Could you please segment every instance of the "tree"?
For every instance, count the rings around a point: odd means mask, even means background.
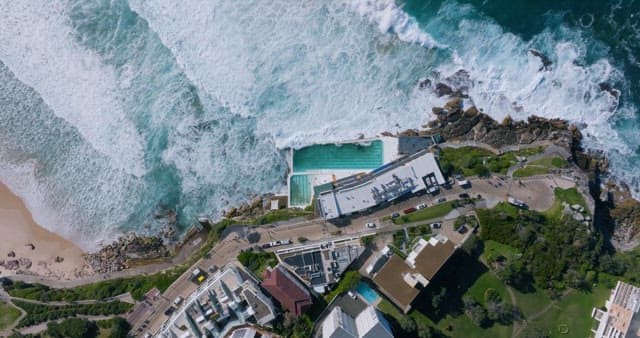
[[[466,253],[471,256],[475,256],[478,255],[481,250],[482,246],[482,244],[476,235],[472,233],[469,236],[462,246],[462,250]]]
[[[112,319],[111,332],[109,336],[109,338],[127,338],[128,334],[128,333],[131,329],[131,327],[130,323],[126,320],[122,318],[118,317]]]
[[[434,332],[432,328],[428,325],[425,323],[421,321],[420,320],[417,324],[417,334],[419,338],[431,338],[434,336]]]
[[[313,325],[311,321],[308,316],[304,315],[300,317],[299,317],[294,324],[293,329],[292,337],[297,338],[306,338],[311,336],[311,330]]]
[[[618,256],[604,255],[600,257],[600,268],[605,272],[614,275],[619,276],[623,275],[626,271],[626,267],[623,261]]]
[[[98,332],[98,328],[95,322],[90,321],[78,318],[70,318],[60,322],[62,323],[51,322],[47,324],[47,334],[54,338],[90,338],[97,337]]]
[[[399,323],[399,324],[401,328],[404,332],[409,333],[415,332],[417,327],[415,322],[413,318],[405,315],[400,318]]]
[[[487,288],[484,293],[484,298],[485,304],[492,303],[498,303],[502,300],[501,296],[495,289],[491,288]]]
[[[473,307],[467,313],[467,314],[472,320],[475,324],[481,327],[485,326],[487,323],[487,313],[485,309],[481,306],[477,305]]]
[[[445,298],[446,294],[446,288],[440,288],[440,289],[439,293],[434,295],[432,298],[432,304],[433,308],[437,311],[442,302]]]

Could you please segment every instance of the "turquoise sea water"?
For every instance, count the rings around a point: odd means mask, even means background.
[[[264,192],[281,190],[286,184],[285,146],[296,147],[418,127],[433,119],[430,107],[445,103],[433,93],[433,84],[441,80],[468,93],[471,102],[499,120],[507,115],[522,119],[531,114],[569,119],[583,130],[586,146],[610,155],[613,175],[628,182],[637,194],[640,137],[638,107],[640,100],[639,30],[640,8],[638,1],[446,1],[388,0],[318,1],[128,0],[1,1],[0,10],[0,179],[25,200],[38,222],[90,249],[101,239],[112,239],[128,230],[155,231],[165,224],[160,216],[168,209],[177,209],[181,224],[189,224],[197,214],[217,218],[223,208]],[[541,61],[528,50],[540,50],[553,62],[550,68],[541,70]],[[432,85],[418,86],[426,78]]]

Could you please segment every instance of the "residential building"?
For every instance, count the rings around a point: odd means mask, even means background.
[[[349,265],[363,253],[365,248],[360,244],[360,237],[356,236],[354,237],[346,237],[325,242],[318,242],[309,244],[305,244],[278,250],[276,252],[279,262],[297,277],[316,292],[321,294],[325,292],[327,288],[339,281],[342,275]]]
[[[322,323],[322,332],[323,338],[353,338],[357,337],[357,331],[355,319],[346,314],[339,306],[335,306]]]
[[[592,312],[592,317],[600,323],[597,328],[592,330],[596,338],[633,338],[640,337],[640,319],[637,312],[640,308],[640,288],[620,281],[619,280],[610,297],[606,302],[605,306],[606,310],[602,310],[598,308],[594,308]]]
[[[388,251],[389,258],[379,270],[373,274],[373,281],[377,285],[379,290],[383,293],[396,305],[406,313],[411,309],[411,303],[419,294],[422,288],[426,287],[453,254],[457,247],[447,238],[441,235],[437,235],[428,240],[420,239],[414,246],[408,256],[404,259]]]
[[[365,212],[384,203],[389,202],[406,195],[423,191],[430,193],[438,192],[440,186],[446,184],[444,177],[433,154],[427,150],[423,150],[395,161],[386,164],[366,174],[358,174],[335,181],[331,189],[320,192],[317,198],[318,210],[324,219],[331,220],[357,213]]]
[[[348,314],[339,306],[335,306],[327,316],[322,323],[322,338],[394,338],[390,325],[383,315],[372,306],[367,307],[354,318]]]
[[[309,309],[313,303],[311,295],[304,285],[292,275],[282,266],[279,265],[274,268],[268,268],[264,273],[264,279],[261,286],[269,292],[283,307],[287,309],[296,316],[299,316]]]
[[[232,329],[238,326],[253,323],[263,326],[268,324],[276,317],[276,311],[272,302],[260,289],[257,284],[258,281],[239,265],[230,263],[203,281],[196,291],[178,305],[178,307],[162,326],[158,336],[165,338],[188,338],[192,337],[197,338],[206,336],[223,337]]]

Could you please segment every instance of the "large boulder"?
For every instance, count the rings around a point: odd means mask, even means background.
[[[450,100],[445,104],[444,109],[450,113],[456,111],[457,111],[463,108],[463,102],[462,98],[458,97],[457,97]]]
[[[445,96],[446,95],[450,95],[453,91],[451,87],[443,83],[437,83],[434,90],[435,94],[439,97]]]

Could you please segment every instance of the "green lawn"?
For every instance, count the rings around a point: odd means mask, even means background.
[[[430,318],[420,312],[413,310],[409,314],[414,320],[425,323],[432,327],[435,327],[448,336],[453,337],[485,337],[506,338],[510,337],[512,331],[511,326],[494,325],[486,329],[481,328],[472,323],[466,315],[454,316],[448,315],[437,324],[433,322]],[[396,307],[384,298],[378,305],[378,309],[389,319],[398,323],[403,315]],[[449,325],[454,329],[450,332],[446,330]]]
[[[453,210],[454,201],[449,201],[434,205],[407,215],[404,215],[393,220],[394,224],[402,224],[421,221],[429,220],[445,216],[446,215]]]
[[[494,275],[489,270],[479,277],[466,294],[472,297],[477,301],[484,306],[485,305],[484,294],[486,290],[490,288],[496,290],[500,295],[503,301],[505,301],[511,304],[511,300],[508,292],[505,285]]]
[[[551,300],[544,291],[538,290],[533,290],[533,292],[523,293],[514,288],[513,290],[516,298],[516,302],[518,307],[525,317],[528,317],[538,312],[546,306],[551,302]]]
[[[395,319],[395,320],[399,322],[403,315],[401,311],[385,298],[382,298],[380,302],[378,303],[377,307],[386,317]]]
[[[568,166],[568,162],[562,158],[556,157],[546,157],[527,163],[524,167],[517,170],[513,173],[513,177],[525,177],[544,174],[548,173],[550,169],[562,168],[566,168]]]
[[[552,218],[560,218],[563,210],[562,201],[566,202],[570,205],[578,204],[585,208],[585,210],[588,210],[587,205],[582,195],[578,192],[576,188],[563,189],[561,188],[554,188],[554,203],[551,208],[544,212],[545,215]]]
[[[443,148],[440,157],[440,166],[446,174],[461,173],[467,176],[477,175],[482,176],[492,172],[503,174],[507,174],[508,168],[518,163],[517,156],[529,156],[543,152],[546,147],[540,146],[497,155],[487,150],[473,147],[449,148]]]
[[[259,217],[251,222],[258,225],[270,224],[275,222],[288,220],[294,218],[312,216],[314,212],[310,210],[288,209],[279,209],[270,211],[264,215]]]
[[[507,338],[511,337],[512,329],[511,325],[507,326],[495,324],[488,328],[481,328],[474,324],[466,315],[462,314],[462,315],[455,317],[448,315],[442,320],[440,322],[436,327],[445,334],[451,337],[455,337],[484,338],[488,337],[495,338]],[[450,332],[446,330],[449,325],[453,328]]]
[[[506,245],[497,242],[492,240],[484,241],[484,250],[483,254],[485,258],[489,257],[493,257],[502,256],[509,260],[518,258],[522,255],[516,248]]]
[[[332,301],[334,297],[341,293],[346,292],[355,288],[358,282],[360,281],[361,277],[358,271],[352,270],[347,270],[344,274],[340,280],[335,288],[328,293],[323,296],[324,300],[328,303]]]
[[[2,301],[0,301],[0,330],[4,330],[12,324],[15,323],[20,316],[21,312],[16,308],[10,304]]]
[[[538,175],[543,175],[548,173],[549,172],[548,168],[543,167],[539,166],[530,166],[528,165],[513,172],[513,178],[528,177]]]
[[[610,294],[610,290],[601,284],[591,292],[587,293],[575,290],[555,304],[543,315],[528,323],[530,327],[540,328],[549,333],[550,337],[567,338],[581,338],[588,337],[593,323],[591,316],[592,308],[602,306]],[[563,334],[561,330],[569,331]]]

